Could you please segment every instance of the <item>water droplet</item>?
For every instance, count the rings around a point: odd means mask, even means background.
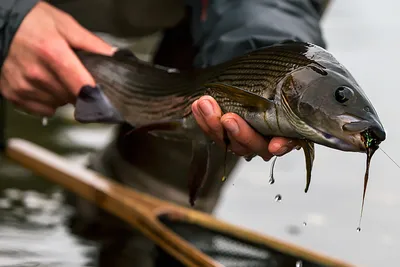
[[[303,222],[303,226],[307,226],[307,222]]]
[[[43,126],[47,126],[48,122],[48,118],[47,117],[43,117],[42,120],[42,124]]]
[[[274,184],[275,181],[274,176],[274,168],[277,158],[276,156],[273,160],[273,161],[271,165],[270,174],[269,184],[272,184],[270,185]]]
[[[282,200],[282,196],[279,194],[275,196],[275,200],[276,202],[280,202]]]
[[[296,262],[296,267],[302,267],[303,265],[301,260],[300,260]]]
[[[358,231],[356,232],[358,232],[362,231],[361,230],[360,226],[359,228],[358,226],[356,230]]]

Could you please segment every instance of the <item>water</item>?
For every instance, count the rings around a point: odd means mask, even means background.
[[[98,247],[97,243],[81,239],[71,234],[65,223],[70,210],[63,203],[63,195],[61,189],[56,185],[1,157],[0,172],[1,177],[0,188],[0,266],[51,266],[58,267],[77,266],[93,266],[94,258]],[[82,126],[57,116],[53,119],[51,124],[37,123],[42,119],[26,115],[8,109],[8,122],[19,122],[7,124],[7,135],[27,139],[52,150],[77,162],[82,162],[88,153],[103,146],[110,135],[112,129],[110,126],[90,125]],[[69,109],[60,110],[59,116]]]
[[[43,126],[47,126],[48,122],[48,118],[47,117],[43,117],[42,120],[42,124]]]
[[[272,161],[271,165],[270,174],[269,184],[271,184],[271,185],[275,183],[274,172],[275,165],[278,157],[275,156],[273,160]]]
[[[362,231],[356,232],[362,195],[363,177],[365,169],[365,155],[341,152],[317,146],[312,180],[309,192],[304,195],[305,171],[303,151],[294,151],[281,158],[274,175],[280,180],[271,187],[266,176],[270,164],[256,157],[250,162],[243,161],[235,172],[231,183],[226,183],[222,198],[215,212],[216,217],[306,248],[362,266],[396,266],[400,259],[398,252],[400,248],[400,216],[395,211],[400,209],[400,172],[381,150],[377,151],[371,163],[370,181],[366,195]],[[399,93],[397,85],[400,40],[398,12],[400,4],[397,0],[373,1],[360,0],[344,1],[337,0],[333,2],[325,17],[323,24],[329,49],[353,74],[373,102],[388,133],[388,138],[381,147],[396,161],[400,162],[400,156],[396,149],[400,146],[400,129],[397,118]],[[70,211],[63,205],[59,187],[4,159],[0,167],[0,264],[8,266],[34,266],[41,262],[43,266],[93,266],[93,259],[99,244],[80,239],[70,233],[65,225],[65,219]],[[41,119],[12,112],[9,117],[14,123],[9,123],[8,135],[27,139],[52,150],[75,161],[82,162],[89,152],[99,149],[104,145],[111,132],[110,126],[92,125],[81,125],[55,117],[46,127],[42,126]],[[304,219],[307,223],[307,230],[295,235],[287,230],[290,225],[297,225]],[[285,196],[285,200],[276,205],[272,200],[278,193]]]

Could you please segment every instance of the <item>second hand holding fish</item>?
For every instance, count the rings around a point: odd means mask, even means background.
[[[204,96],[196,100],[192,105],[193,114],[197,122],[203,131],[209,135],[214,141],[220,145],[225,146],[223,129],[227,130],[230,143],[229,149],[235,154],[241,156],[246,156],[256,154],[261,157],[266,161],[268,161],[274,156],[281,156],[291,151],[298,144],[293,140],[282,137],[273,137],[270,142],[250,127],[246,121],[238,115],[234,113],[230,113],[222,114],[221,108],[213,97],[209,96]]]

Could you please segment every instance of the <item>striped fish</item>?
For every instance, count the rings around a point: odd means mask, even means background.
[[[386,137],[385,131],[371,102],[347,69],[341,64],[326,50],[313,44],[293,41],[285,42],[255,50],[226,62],[206,68],[184,71],[151,64],[140,60],[129,51],[121,49],[112,56],[105,56],[77,50],[77,55],[97,82],[96,87],[86,86],[82,88],[75,106],[75,120],[84,123],[119,123],[126,122],[133,126],[136,131],[144,131],[162,138],[174,140],[191,141],[193,146],[192,166],[189,175],[189,198],[192,206],[207,176],[211,140],[203,132],[197,124],[192,113],[191,104],[203,95],[209,95],[215,98],[224,113],[232,112],[238,114],[259,133],[267,138],[278,136],[296,139],[304,150],[307,171],[305,193],[309,188],[314,157],[314,143],[343,151],[364,152],[371,156],[378,146]],[[364,193],[368,179],[367,170]]]

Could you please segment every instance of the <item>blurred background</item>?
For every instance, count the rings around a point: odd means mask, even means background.
[[[277,161],[275,168],[275,184],[268,183],[270,164],[256,158],[249,162],[242,161],[225,189],[215,215],[220,219],[276,237],[312,250],[345,260],[357,265],[368,266],[394,266],[400,259],[400,254],[396,253],[400,248],[400,217],[395,210],[400,210],[400,169],[381,151],[377,151],[372,162],[363,218],[360,232],[356,231],[360,212],[366,156],[362,154],[345,153],[317,146],[311,186],[308,193],[304,194],[305,178],[305,165],[302,151],[295,151]],[[400,2],[396,0],[333,0],[326,12],[322,24],[329,51],[350,70],[373,103],[387,131],[387,139],[381,147],[395,160],[400,162],[400,155],[397,150],[400,146],[399,133],[400,129],[397,107],[400,94],[397,90],[400,56],[397,49],[400,45],[400,19],[397,15],[400,8]],[[96,244],[81,240],[70,234],[63,222],[68,211],[62,204],[61,188],[34,175],[29,171],[3,159],[0,168],[0,266],[36,266],[41,263],[45,266],[87,266],[88,259],[96,250]],[[79,125],[72,120],[71,109],[65,108],[60,110],[55,118],[50,119],[46,125],[42,125],[42,120],[9,110],[8,136],[26,138],[79,163],[83,162],[89,153],[102,148],[108,141],[113,131],[113,127],[98,125]],[[274,201],[277,194],[282,196],[281,201]],[[146,51],[139,47],[143,57],[147,56]]]

